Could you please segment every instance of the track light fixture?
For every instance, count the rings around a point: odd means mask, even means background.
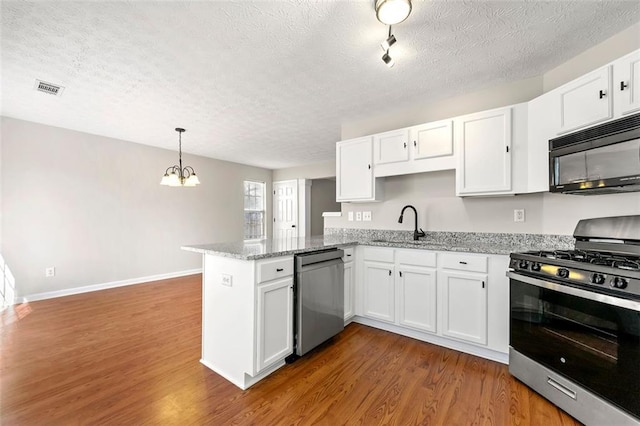
[[[404,21],[408,17],[411,12],[412,8],[411,0],[376,0],[375,4],[376,16],[379,21],[387,25],[393,25]]]
[[[389,50],[388,50],[383,54],[382,58],[383,62],[390,68],[394,66],[395,64],[394,60],[389,55]]]
[[[395,41],[397,41],[395,37],[391,32],[392,30],[390,25],[389,27],[389,31],[388,38],[381,43],[381,46],[383,50],[388,51],[391,46],[397,42]]]

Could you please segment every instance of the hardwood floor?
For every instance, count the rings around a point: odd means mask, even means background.
[[[200,345],[201,275],[196,275],[15,306],[1,313],[0,425],[149,424],[185,424],[334,425],[347,424],[370,425],[385,424],[408,425],[578,425],[576,421],[510,376],[504,365],[361,325],[351,324],[339,336],[295,363],[284,367],[247,391],[242,391],[199,363]]]

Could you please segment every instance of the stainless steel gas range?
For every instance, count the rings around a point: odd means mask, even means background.
[[[580,220],[575,230],[575,250],[563,251],[536,251],[511,254],[510,270],[507,274],[510,279],[510,338],[509,371],[516,377],[580,421],[588,425],[640,425],[640,215]]]

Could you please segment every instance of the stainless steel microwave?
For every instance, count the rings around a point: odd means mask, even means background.
[[[586,195],[640,191],[640,113],[549,140],[550,183],[549,192],[556,192]]]

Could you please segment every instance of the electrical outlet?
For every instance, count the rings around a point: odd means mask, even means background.
[[[356,211],[356,221],[362,221],[362,212],[358,211],[357,213]]]
[[[352,221],[354,220],[354,216],[353,211],[349,211],[348,214],[348,221]]]
[[[364,211],[363,214],[363,221],[370,221],[372,220],[372,216],[370,211]]]
[[[45,268],[45,277],[54,277],[55,275],[55,267],[49,267]]]
[[[220,283],[221,285],[231,287],[232,285],[232,276],[231,274],[227,274],[221,273],[220,276]]]
[[[525,222],[525,210],[523,209],[514,209],[514,222]]]

